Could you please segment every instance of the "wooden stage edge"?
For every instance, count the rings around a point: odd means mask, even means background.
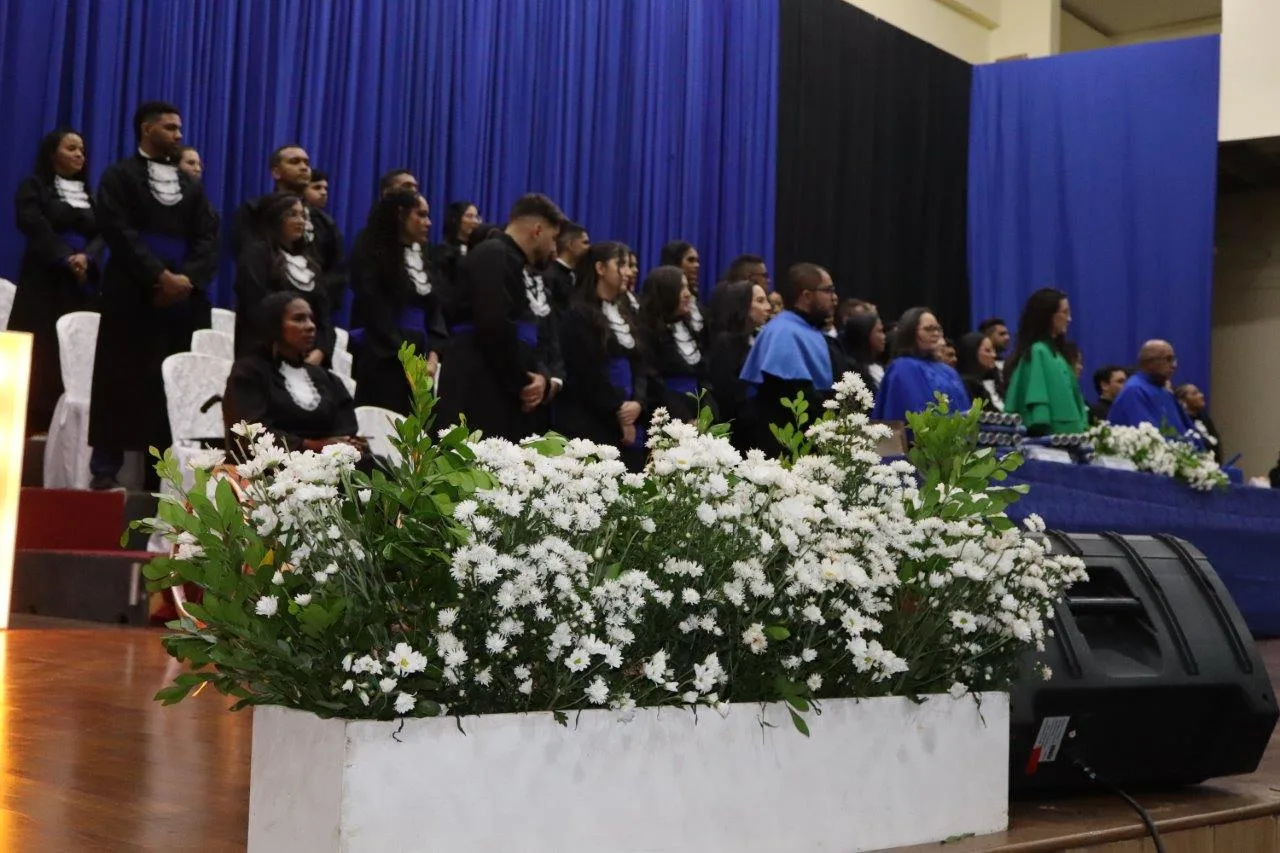
[[[162,652],[158,630],[101,626],[32,617],[15,617],[13,629],[0,633],[0,851],[244,851],[246,843],[252,715],[226,711],[231,702],[209,691],[172,708],[164,708],[150,698],[176,674],[179,667]],[[1257,773],[1169,793],[1137,795],[1161,829],[1168,853],[1275,853],[1280,850],[1280,744],[1274,736]],[[1066,850],[1100,853],[1155,853],[1136,814],[1117,798],[1101,796],[1012,804],[1010,830],[995,835],[896,849],[900,853],[1037,853]],[[1274,684],[1280,680],[1280,639],[1259,644]]]

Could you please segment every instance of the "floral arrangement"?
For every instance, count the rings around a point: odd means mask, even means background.
[[[353,719],[541,711],[611,708],[626,720],[638,706],[675,705],[729,713],[731,703],[787,701],[796,727],[807,734],[806,714],[827,698],[976,692],[1007,687],[1026,648],[1042,646],[1063,587],[1084,577],[1080,561],[1050,554],[1034,523],[1022,531],[1003,512],[1019,490],[997,486],[1021,461],[976,447],[978,410],[951,415],[944,401],[910,421],[918,442],[909,460],[883,464],[875,449],[885,430],[866,419],[871,397],[855,375],[845,375],[823,415],[812,421],[803,399],[791,403],[796,421],[777,430],[790,452],[782,460],[737,452],[706,413],[697,425],[673,422],[661,410],[653,416],[646,472],[629,475],[614,448],[551,435],[518,444],[472,436],[461,426],[430,434],[433,400],[422,362],[402,353],[415,397],[415,414],[396,424],[398,459],[366,476],[350,447],[287,453],[260,426],[239,426],[253,453],[234,481],[200,470],[186,500],[166,498],[148,526],[174,539],[176,549],[146,569],[153,589],[193,581],[204,593],[163,642],[170,653],[193,666],[156,697],[171,704],[205,683],[247,705],[274,704]],[[181,480],[176,463],[166,455],[157,467],[171,482]]]
[[[1094,443],[1095,453],[1129,459],[1139,470],[1174,478],[1189,485],[1193,489],[1206,492],[1227,487],[1229,480],[1210,451],[1202,451],[1196,441],[1189,437],[1170,436],[1152,424],[1146,423],[1133,427],[1102,423],[1092,428],[1088,434]]]

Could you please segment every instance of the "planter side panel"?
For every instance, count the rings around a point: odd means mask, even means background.
[[[940,840],[956,834],[996,832],[1007,827],[1008,703],[1005,694],[984,694],[980,711],[973,699],[933,698],[920,705],[901,698],[824,701],[821,717],[810,717],[811,739],[796,733],[783,707],[735,706],[727,719],[670,709],[641,710],[634,722],[623,726],[609,712],[585,712],[562,728],[547,714],[485,716],[464,720],[465,737],[452,721],[418,720],[407,723],[397,742],[390,738],[398,723],[350,723],[342,815],[342,850],[354,853],[410,849],[412,839],[433,850],[574,852],[625,851],[672,853],[679,851],[859,851]]]
[[[340,840],[340,817],[346,748],[346,721],[324,720],[308,713],[272,706],[260,706],[253,711],[253,728],[248,853],[277,853],[296,850],[311,853],[338,853]]]

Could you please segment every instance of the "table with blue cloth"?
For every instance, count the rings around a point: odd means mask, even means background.
[[[1009,515],[1020,520],[1036,512],[1050,528],[1072,533],[1171,534],[1193,543],[1211,562],[1255,636],[1280,636],[1280,491],[1234,485],[1223,491],[1200,493],[1175,480],[1151,474],[1028,460],[1007,482],[1028,484],[1030,492],[1010,508]]]

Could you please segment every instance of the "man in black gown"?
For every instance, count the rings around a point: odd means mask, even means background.
[[[276,192],[285,192],[302,198],[305,221],[304,243],[319,267],[318,282],[333,309],[340,306],[347,283],[347,274],[343,254],[343,240],[336,221],[323,210],[307,202],[307,192],[311,188],[313,175],[308,154],[299,144],[287,144],[276,149],[271,155],[269,165]],[[243,203],[236,214],[236,227],[233,236],[233,252],[238,258],[250,240],[255,230],[254,224],[260,210],[262,197]],[[243,310],[254,312],[256,306],[242,306]]]
[[[543,273],[543,280],[546,287],[548,297],[555,312],[562,312],[568,309],[575,282],[574,270],[578,262],[586,253],[590,247],[589,235],[583,226],[573,222],[566,222],[560,230],[557,240],[556,258]]]
[[[552,200],[538,193],[522,196],[513,206],[505,233],[470,250],[460,265],[457,280],[446,284],[445,303],[453,334],[441,362],[442,375],[438,425],[450,425],[465,416],[468,426],[489,436],[518,441],[538,431],[542,422],[538,411],[548,395],[551,370],[539,359],[538,319],[532,310],[526,288],[526,269],[543,267],[553,256],[564,215]]]
[[[94,450],[91,463],[93,489],[115,489],[124,451],[170,446],[170,435],[160,363],[169,355],[189,350],[193,330],[210,326],[210,304],[204,291],[217,270],[218,219],[201,186],[175,166],[182,137],[182,121],[177,107],[160,102],[147,102],[134,115],[134,131],[140,147],[135,154],[108,167],[101,177],[96,202],[98,224],[111,252],[102,278],[101,313],[92,384],[89,441]]]

